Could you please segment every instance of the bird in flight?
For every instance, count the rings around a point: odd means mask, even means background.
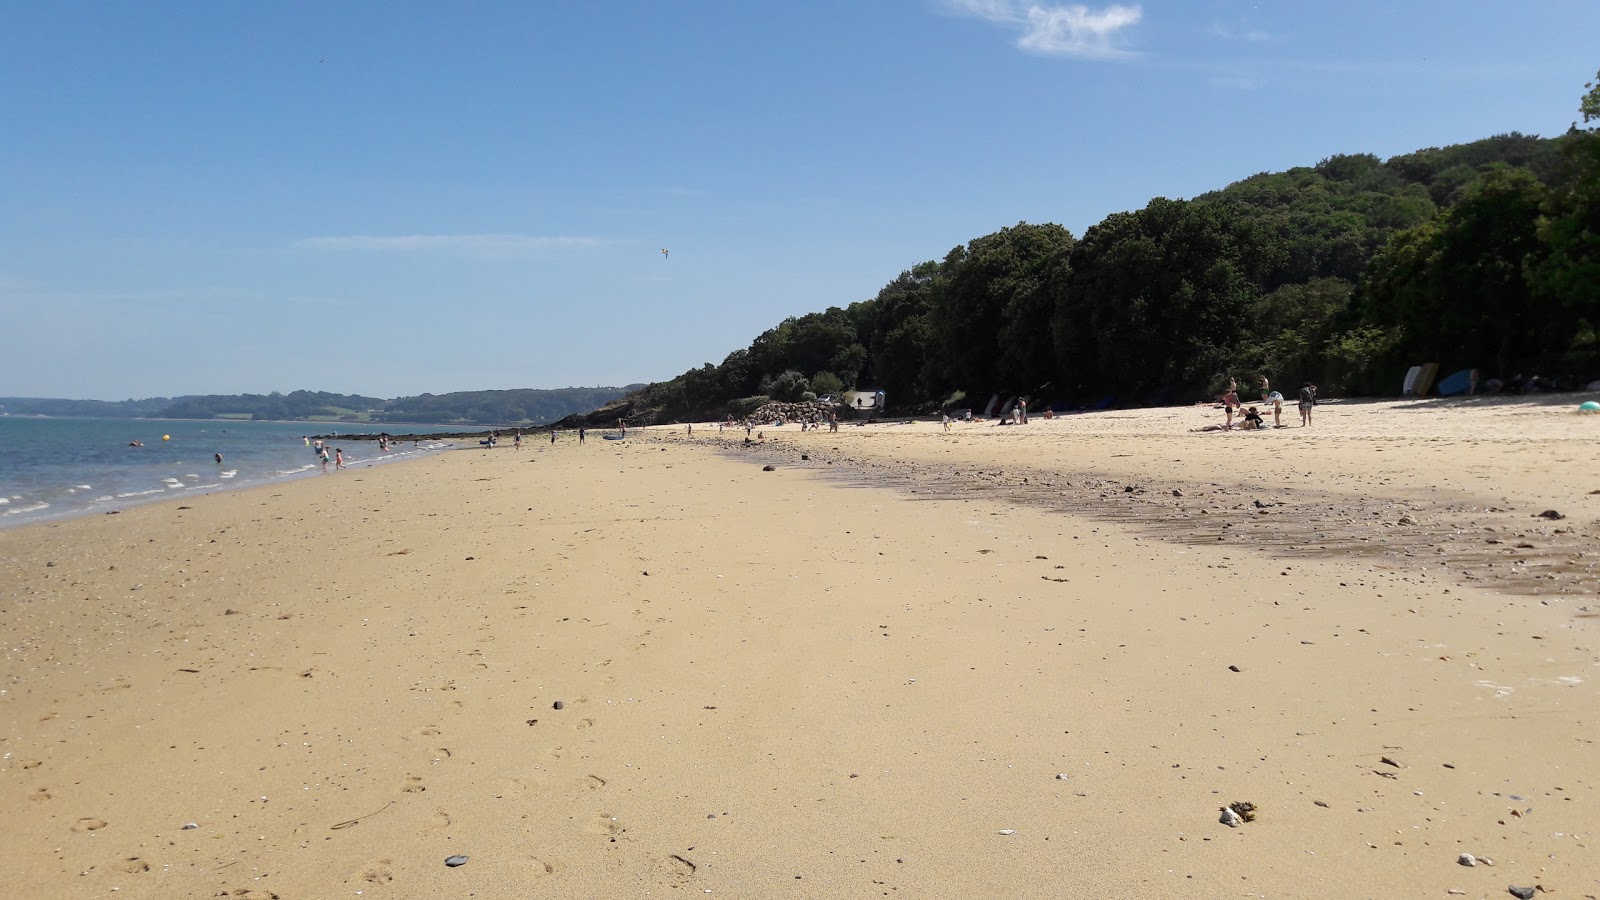
[[[661,252],[664,258],[669,258],[669,250],[666,248],[662,248],[660,252]]]

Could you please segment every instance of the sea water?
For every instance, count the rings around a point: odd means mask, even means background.
[[[460,426],[352,425],[347,423],[129,419],[56,418],[0,416],[0,527],[48,519],[124,508],[136,503],[254,485],[307,474],[322,474],[321,463],[305,440],[318,433],[422,433],[460,430]],[[443,441],[402,442],[380,452],[376,439],[329,444],[343,450],[347,466],[354,468],[439,451],[452,445]]]

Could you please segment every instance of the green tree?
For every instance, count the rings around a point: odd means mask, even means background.
[[[1063,265],[1074,244],[1070,231],[1056,224],[1032,225],[1020,223],[953,249],[944,261],[944,284],[932,296],[931,320],[951,383],[975,394],[1000,389],[1022,391],[1053,377],[1055,366],[1042,335],[1053,314],[1053,297],[1041,290],[1050,267]],[[1025,340],[1013,343],[1030,328],[1039,329],[1040,341]]]

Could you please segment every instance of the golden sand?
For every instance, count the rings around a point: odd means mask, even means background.
[[[1357,897],[1506,896],[1507,885],[1542,885],[1560,898],[1600,894],[1600,694],[1598,417],[1575,416],[1564,401],[1325,404],[1311,429],[1191,434],[1222,414],[1205,408],[1110,412],[998,428],[988,424],[843,426],[838,434],[766,428],[764,445],[742,450],[743,430],[654,428],[609,441],[478,449],[97,516],[0,532],[3,895],[25,898],[802,897]],[[1218,823],[1220,806],[1254,802],[1257,818],[1234,829]],[[1460,866],[1462,852],[1494,865]]]

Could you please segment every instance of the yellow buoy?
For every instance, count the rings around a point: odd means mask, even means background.
[[[170,439],[170,435],[168,434],[164,434],[162,438],[163,441],[169,441]]]

